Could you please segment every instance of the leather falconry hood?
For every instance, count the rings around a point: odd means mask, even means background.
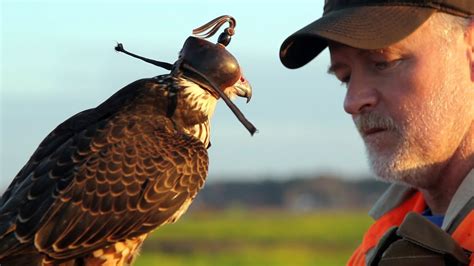
[[[231,110],[252,135],[258,130],[244,116],[235,104],[223,93],[223,89],[233,85],[240,79],[241,73],[239,65],[236,59],[226,48],[235,32],[236,21],[232,16],[224,15],[213,20],[200,27],[193,30],[194,35],[187,38],[180,52],[178,60],[173,64],[159,61],[143,57],[132,53],[125,50],[122,44],[118,43],[114,50],[124,53],[152,64],[166,69],[171,70],[171,74],[184,76],[208,90],[217,98],[221,97]],[[218,38],[218,42],[215,44],[204,39],[213,36],[225,22],[231,25],[222,32]]]
[[[203,39],[195,37],[188,37],[180,54],[180,60],[197,70],[201,73],[217,86],[220,89],[224,89],[236,83],[241,75],[239,65],[237,61],[225,48],[225,46],[219,43],[215,44]],[[184,75],[202,85],[201,77],[197,76],[193,71],[188,71],[184,68]]]

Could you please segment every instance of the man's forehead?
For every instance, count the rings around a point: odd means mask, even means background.
[[[384,48],[376,49],[361,49],[348,46],[340,43],[334,42],[329,42],[330,59],[331,61],[327,71],[330,74],[334,74],[338,71],[347,67],[344,62],[346,57],[348,53],[355,54],[362,57],[367,57],[376,54],[405,54],[408,50],[404,48],[402,43],[398,43]]]
[[[402,42],[391,45],[383,48],[377,49],[363,49],[351,47],[341,43],[330,41],[329,40],[328,45],[331,54],[332,53],[337,52],[343,50],[352,50],[356,52],[361,55],[379,54],[388,53],[400,53],[406,50],[406,45]]]

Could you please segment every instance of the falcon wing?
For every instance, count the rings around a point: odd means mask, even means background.
[[[56,127],[41,143],[29,160],[16,176],[0,199],[0,214],[5,212],[4,206],[8,201],[13,200],[12,196],[20,193],[28,185],[23,183],[38,166],[41,161],[49,156],[57,149],[75,134],[83,130],[87,127],[109,117],[116,112],[120,108],[134,100],[143,87],[144,88],[146,83],[155,82],[155,79],[140,79],[126,86],[110,97],[100,105],[98,107],[86,110],[71,117]],[[2,234],[2,223],[0,218],[0,237]]]
[[[27,165],[22,171],[26,175],[10,193],[5,201],[0,219],[10,218],[9,226],[4,232],[4,237],[9,237],[10,241],[0,241],[9,244],[9,248],[0,244],[0,258],[11,252],[17,252],[22,244],[34,242],[36,248],[54,258],[60,260],[74,257],[116,241],[144,234],[160,225],[174,220],[183,212],[182,208],[187,206],[202,186],[207,173],[207,151],[199,140],[185,135],[172,133],[164,125],[171,123],[165,117],[141,121],[139,116],[125,119],[99,120],[88,127],[74,134],[56,145],[55,140],[61,139],[62,135],[51,137],[45,148],[51,150],[40,160],[35,160],[34,167]],[[12,236],[16,239],[16,245],[12,245]],[[49,149],[48,144],[57,147]]]

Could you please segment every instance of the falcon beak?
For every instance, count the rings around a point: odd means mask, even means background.
[[[235,93],[238,96],[247,98],[247,103],[249,102],[252,96],[252,88],[249,82],[242,76],[241,77],[234,85]]]

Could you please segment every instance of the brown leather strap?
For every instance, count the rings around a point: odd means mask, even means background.
[[[375,255],[368,265],[381,265],[385,266],[400,265],[441,265],[466,265],[470,262],[465,251],[452,239],[450,235],[435,225],[419,214],[414,212],[409,212],[399,228],[392,228],[386,233],[377,246]]]

